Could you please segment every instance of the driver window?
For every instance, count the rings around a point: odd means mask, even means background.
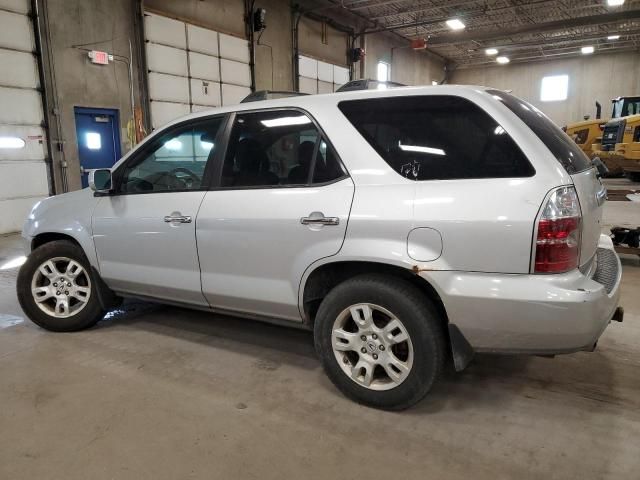
[[[151,150],[144,155],[139,156],[125,166],[120,187],[120,193],[149,193],[161,191],[185,191],[201,189],[206,165],[213,156],[215,149],[215,137],[222,123],[223,118],[215,118],[188,125],[161,136],[153,142]]]

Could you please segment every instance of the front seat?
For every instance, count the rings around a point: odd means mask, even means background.
[[[239,186],[275,185],[279,183],[279,179],[273,172],[267,171],[261,171],[261,165],[269,165],[269,160],[261,145],[256,139],[246,138],[239,142],[235,157],[236,161],[236,165],[239,171],[235,176],[234,185]]]
[[[310,141],[303,141],[298,148],[298,164],[291,169],[288,174],[288,182],[292,184],[305,184],[308,182],[309,174],[313,157],[313,153],[315,148],[315,143]]]

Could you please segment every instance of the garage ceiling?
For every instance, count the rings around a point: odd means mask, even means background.
[[[390,31],[409,39],[427,38],[430,50],[461,67],[490,65],[495,63],[495,59],[484,54],[487,48],[496,48],[513,62],[535,61],[581,55],[581,46],[593,45],[596,53],[636,50],[640,47],[640,0],[626,0],[622,6],[609,7],[606,0],[496,0],[474,1],[452,0],[448,1],[400,0],[322,0],[325,12],[346,9],[366,22],[366,31]],[[460,19],[466,26],[465,30],[453,31],[444,23],[451,18]],[[620,35],[619,39],[611,40],[606,37]]]

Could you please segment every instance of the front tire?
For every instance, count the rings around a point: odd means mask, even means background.
[[[333,383],[347,396],[357,402],[377,408],[392,410],[406,409],[421,400],[428,392],[439,376],[444,365],[445,341],[441,319],[431,302],[412,284],[396,277],[372,274],[355,277],[338,285],[325,297],[317,313],[314,328],[315,345],[326,372]]]
[[[92,278],[90,263],[79,246],[69,241],[61,240],[45,244],[35,249],[29,256],[19,272],[17,280],[17,292],[20,305],[28,317],[39,326],[51,331],[62,332],[76,331],[92,327],[105,315],[98,298],[96,281]]]

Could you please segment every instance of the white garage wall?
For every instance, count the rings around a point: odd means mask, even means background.
[[[146,12],[145,17],[145,27],[148,74],[148,81],[152,126],[156,128],[180,116],[213,107],[238,103],[250,93],[251,78],[249,64],[249,46],[246,40],[238,38],[156,14]]]
[[[39,86],[38,65],[34,54],[35,48],[34,36],[31,22],[28,16],[30,2],[26,0],[0,0],[0,213],[0,234],[20,230],[32,205],[48,195],[49,187],[45,159],[46,155],[41,95],[38,90]],[[18,139],[25,144],[18,148],[2,148],[11,139]]]
[[[530,102],[545,113],[560,126],[582,120],[584,115],[588,114],[594,117],[596,100],[602,104],[602,117],[609,117],[611,113],[611,99],[619,96],[640,94],[640,56],[635,52],[610,54],[596,54],[560,60],[540,62],[532,62],[502,66],[455,70],[450,83],[480,85],[511,91],[516,95]],[[569,75],[568,98],[563,101],[541,102],[540,97],[540,89],[542,80],[546,75]]]
[[[349,81],[349,70],[345,67],[317,60],[307,56],[299,55],[298,62],[298,73],[299,91],[305,93],[313,94],[320,93],[330,93]]]

